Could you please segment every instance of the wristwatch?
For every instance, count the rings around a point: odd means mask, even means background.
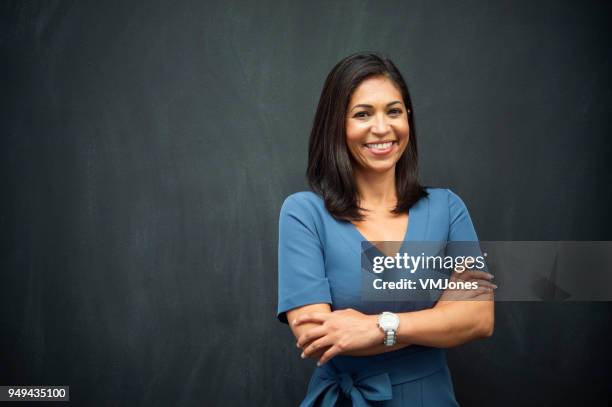
[[[379,315],[378,320],[378,325],[380,329],[384,332],[385,336],[383,342],[385,346],[392,346],[396,344],[397,340],[397,330],[400,322],[399,318],[396,314],[389,312],[384,312]]]

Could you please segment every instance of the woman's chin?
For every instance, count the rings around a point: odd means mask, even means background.
[[[391,163],[383,162],[369,162],[364,166],[360,169],[365,172],[372,173],[382,174],[386,173],[395,168],[395,162],[389,162]]]

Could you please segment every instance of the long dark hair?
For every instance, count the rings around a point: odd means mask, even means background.
[[[391,79],[401,92],[408,116],[409,130],[409,142],[404,152],[396,164],[395,171],[397,204],[392,212],[397,214],[405,213],[422,197],[428,195],[418,180],[418,163],[417,144],[412,105],[407,86],[400,72],[390,59],[375,53],[358,53],[349,56],[340,61],[327,76],[317,108],[309,141],[308,165],[306,175],[311,189],[323,198],[326,208],[335,218],[350,221],[364,220],[358,202],[358,197],[351,156],[346,144],[346,118],[349,101],[356,88],[366,79],[383,75]]]

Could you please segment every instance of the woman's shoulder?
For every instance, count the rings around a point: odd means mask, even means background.
[[[451,215],[451,219],[462,213],[467,212],[467,208],[464,202],[460,196],[450,189],[446,188],[440,188],[426,187],[427,194],[426,198],[431,209],[447,212]]]
[[[453,241],[477,241],[478,237],[466,205],[461,197],[450,189],[440,188],[428,189],[430,201],[429,210],[429,214],[436,214],[430,219],[436,219],[440,222],[439,225],[443,225],[448,224],[449,229],[447,239]]]
[[[320,235],[326,227],[325,225],[329,222],[329,216],[326,211],[324,203],[321,197],[310,191],[300,191],[287,196],[284,201],[280,210],[279,221],[281,225],[296,225],[300,224],[308,229],[312,232]]]
[[[305,209],[315,209],[323,205],[323,200],[318,195],[311,191],[301,191],[293,193],[286,197],[283,203],[283,207],[295,207]]]
[[[463,204],[463,200],[454,192],[450,189],[446,188],[434,187],[426,187],[425,189],[427,193],[427,198],[434,202],[441,203],[446,203],[450,205]]]
[[[281,216],[286,213],[290,212],[299,215],[312,217],[315,216],[320,217],[320,215],[326,211],[324,202],[320,196],[311,191],[302,191],[293,193],[286,197],[281,208]]]

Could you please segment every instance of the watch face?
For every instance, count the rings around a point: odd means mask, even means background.
[[[396,329],[399,324],[399,321],[397,317],[393,314],[382,314],[380,320],[380,325],[385,329]]]
[[[386,314],[381,317],[381,325],[385,326],[389,326],[393,324],[394,320],[393,316],[388,314]]]

